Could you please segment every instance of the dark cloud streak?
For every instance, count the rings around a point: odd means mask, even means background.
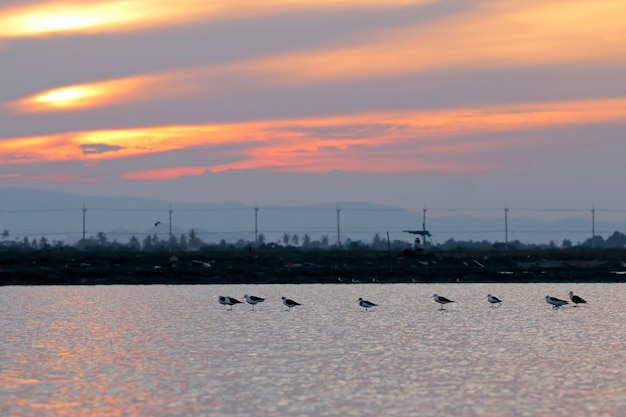
[[[82,144],[78,146],[80,147],[84,155],[88,155],[101,154],[109,152],[114,152],[124,148],[120,146],[109,145],[105,144]]]

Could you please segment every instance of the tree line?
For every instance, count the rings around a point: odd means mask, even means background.
[[[62,241],[50,240],[43,236],[38,239],[25,237],[20,240],[10,240],[10,233],[6,228],[0,235],[0,245],[5,248],[28,250],[42,250],[71,248],[89,251],[142,251],[147,252],[180,251],[193,251],[217,249],[262,249],[299,248],[306,250],[342,249],[347,250],[369,250],[420,251],[425,249],[442,250],[473,249],[489,250],[498,249],[552,249],[578,247],[603,249],[601,248],[621,249],[626,248],[626,234],[616,231],[606,239],[601,236],[595,236],[575,245],[568,238],[559,244],[553,241],[543,244],[529,244],[516,240],[509,242],[494,242],[486,240],[477,241],[449,239],[442,243],[433,244],[427,240],[422,242],[418,237],[413,243],[400,240],[389,241],[386,236],[376,233],[371,241],[353,240],[347,238],[341,242],[332,242],[328,235],[324,235],[317,239],[313,239],[307,234],[301,235],[284,233],[280,241],[268,242],[264,234],[259,234],[256,240],[241,239],[230,243],[223,240],[217,243],[204,242],[192,228],[191,232],[164,238],[156,234],[145,236],[142,240],[133,235],[125,242],[120,242],[116,239],[111,240],[103,231],[94,236],[79,240],[74,244],[68,244]]]

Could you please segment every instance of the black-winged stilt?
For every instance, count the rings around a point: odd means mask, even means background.
[[[455,302],[444,297],[437,295],[439,294],[434,294],[433,297],[435,302],[439,303],[441,306],[441,310],[445,309],[443,308],[444,304],[451,303]]]
[[[547,303],[552,305],[554,309],[570,303],[567,301],[563,300],[547,295],[546,297],[546,301]]]
[[[490,294],[487,295],[487,299],[492,305],[492,306],[496,305],[500,305],[501,304],[501,300],[494,296]]]
[[[360,307],[366,308],[365,309],[365,311],[368,311],[368,309],[374,307],[378,305],[374,303],[366,300],[364,300],[361,298],[358,299]]]
[[[219,296],[218,298],[218,302],[226,307],[226,306],[230,306],[231,308],[228,310],[232,310],[232,307],[235,304],[240,303],[242,302],[234,298],[227,296]]]
[[[301,304],[293,300],[285,298],[283,295],[282,300],[283,303],[288,309],[289,312],[291,308],[296,306],[300,306]]]
[[[574,294],[573,291],[571,291],[569,292],[569,296],[570,300],[575,304],[576,307],[579,304],[583,304],[587,303],[587,301],[581,297],[577,295]]]
[[[254,306],[257,304],[265,301],[265,299],[260,297],[252,296],[245,294],[244,297],[247,303],[251,305],[252,305],[252,309],[254,310]]]

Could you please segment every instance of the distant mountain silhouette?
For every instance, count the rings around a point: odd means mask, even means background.
[[[171,228],[174,235],[188,234],[192,229],[204,242],[235,242],[241,239],[253,242],[255,229],[255,207],[237,202],[211,203],[192,203],[132,197],[103,197],[21,188],[0,188],[0,231],[7,230],[2,239],[22,240],[25,236],[30,239],[44,236],[48,239],[74,243],[82,237],[84,207],[86,238],[101,232],[111,241],[126,242],[133,235],[140,239],[155,234],[162,238],[170,233],[170,207],[172,217]],[[265,236],[267,242],[281,242],[284,235],[298,235],[301,241],[305,233],[315,240],[325,235],[331,244],[336,244],[338,233],[342,241],[361,241],[369,244],[377,233],[384,240],[388,231],[392,240],[402,240],[412,244],[416,236],[402,231],[422,229],[422,209],[408,210],[396,207],[364,202],[338,202],[292,207],[264,205],[257,208],[257,233]],[[453,216],[431,209],[427,210],[426,227],[432,234],[432,242],[441,244],[450,239],[465,241],[504,241],[504,216],[492,211],[470,216],[460,209]],[[558,246],[566,238],[575,244],[591,238],[591,218],[567,218],[550,221],[529,217],[515,217],[512,209],[509,214],[508,235],[509,242],[516,240],[526,243],[548,243],[553,240]],[[597,235],[607,237],[616,230],[626,231],[626,222],[609,222],[598,220],[595,225]],[[339,212],[339,232],[337,228],[337,208]]]

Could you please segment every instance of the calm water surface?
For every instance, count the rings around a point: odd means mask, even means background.
[[[472,416],[626,416],[626,284],[518,284],[357,285],[23,287],[0,287],[0,416]],[[218,294],[242,298],[245,293],[268,298],[255,312],[241,303],[228,312],[217,301]],[[570,289],[588,299],[588,305],[554,310],[543,300],[547,294],[566,299]],[[440,312],[431,297],[435,292],[457,301]],[[304,304],[286,313],[279,297],[284,295]],[[360,296],[381,305],[366,313],[356,303]],[[491,308],[484,297],[490,292],[504,300],[502,307]]]

